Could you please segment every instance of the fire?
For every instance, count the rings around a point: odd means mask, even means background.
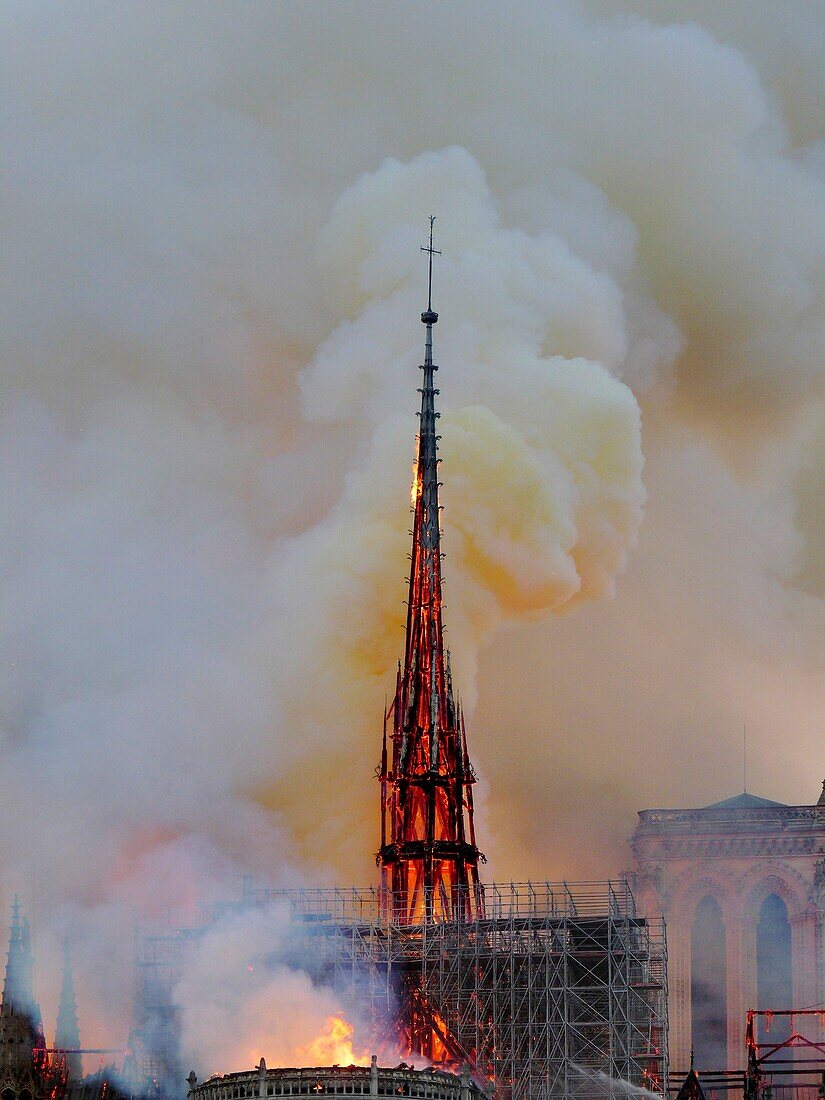
[[[417,460],[412,467],[412,479],[410,496],[412,508],[416,506],[417,499],[421,492],[422,487],[422,483]]]
[[[370,1064],[370,1056],[364,1052],[355,1054],[352,1043],[355,1028],[344,1019],[337,1016],[331,1016],[326,1019],[325,1027],[319,1035],[305,1046],[297,1049],[299,1063],[312,1066],[349,1065],[360,1065],[365,1066]]]

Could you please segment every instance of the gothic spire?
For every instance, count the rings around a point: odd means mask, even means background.
[[[12,919],[3,992],[3,1004],[12,1007],[20,1013],[32,1014],[36,1009],[33,987],[33,962],[30,933],[28,921],[24,916],[21,920],[19,900],[15,894],[12,909]]]
[[[433,247],[434,216],[430,218],[429,244],[421,249],[428,254],[428,305],[420,318],[426,329],[417,453],[412,491],[413,528],[404,661],[397,684],[395,699],[385,720],[392,721],[392,768],[383,754],[379,777],[382,785],[382,845],[377,858],[382,870],[382,896],[386,908],[398,922],[410,924],[472,916],[484,910],[476,867],[481,856],[473,841],[471,784],[475,781],[457,719],[448,657],[445,652],[442,619],[441,542],[436,397],[440,394],[434,383],[432,330],[439,317],[432,307],[433,257],[441,253]]]
[[[65,1063],[69,1079],[75,1081],[82,1077],[82,1056],[78,1053],[80,1042],[75,991],[74,991],[70,944],[67,936],[63,945],[63,966],[61,992],[55,1034],[55,1049],[65,1053]]]

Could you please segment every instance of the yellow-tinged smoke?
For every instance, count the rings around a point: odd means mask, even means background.
[[[439,389],[446,624],[458,691],[470,705],[476,697],[476,660],[498,629],[610,594],[638,533],[644,499],[639,407],[631,391],[606,365],[626,344],[612,283],[593,273],[586,277],[553,235],[530,237],[501,228],[493,197],[478,166],[464,150],[452,149],[404,163],[389,162],[342,196],[324,233],[325,257],[352,317],[331,334],[302,379],[304,409],[316,421],[343,416],[360,445],[340,499],[321,523],[279,547],[272,573],[280,616],[294,625],[288,654],[278,667],[278,695],[290,725],[303,730],[282,780],[255,785],[260,798],[287,813],[308,860],[324,849],[344,868],[364,867],[376,843],[375,793],[364,779],[363,761],[376,759],[381,701],[393,685],[393,670],[403,647],[403,570],[410,548],[403,477],[415,412],[423,330],[417,321],[425,271],[414,263],[420,227],[409,224],[409,209],[446,209],[434,302],[442,316],[435,334]],[[598,317],[612,314],[617,328],[558,332],[555,296],[535,292],[537,279],[566,280],[571,264]],[[310,790],[322,793],[325,811],[320,822]],[[574,353],[602,349],[606,362]],[[369,283],[369,295],[351,291]]]
[[[243,872],[281,881],[373,880],[380,715],[403,641],[409,474],[422,347],[427,214],[438,214],[435,280],[444,492],[445,620],[483,794],[478,833],[493,875],[604,875],[620,869],[638,805],[711,801],[737,792],[742,723],[748,724],[753,789],[788,802],[817,797],[822,738],[825,563],[822,514],[825,189],[823,185],[821,8],[803,0],[778,5],[655,0],[525,0],[503,31],[499,4],[425,4],[423,17],[438,25],[422,80],[421,6],[317,5],[189,5],[172,0],[162,6],[14,8],[0,35],[3,319],[0,454],[0,817],[2,897],[38,895],[38,987],[47,1020],[56,1009],[62,932],[73,926],[84,1042],[120,1046],[128,1026],[133,911],[180,911],[200,898],[232,895]],[[619,583],[642,509],[638,407],[644,408],[645,520]]]

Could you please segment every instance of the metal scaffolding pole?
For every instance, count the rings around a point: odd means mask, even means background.
[[[287,963],[309,971],[315,982],[334,988],[347,1010],[370,1022],[377,1045],[390,1036],[434,1060],[456,1065],[466,1060],[503,1100],[549,1100],[627,1095],[627,1083],[661,1093],[667,1081],[666,954],[664,924],[638,915],[627,883],[493,884],[485,888],[485,916],[412,926],[392,921],[373,890],[245,891],[244,905],[273,906],[281,921],[286,907],[291,922]],[[139,989],[147,1002],[136,1013],[150,1041],[154,1022],[173,1028],[176,1014],[170,1000],[175,968],[198,931],[172,930],[145,939],[139,953]],[[175,1067],[173,1052],[165,1047],[160,1056],[150,1049],[142,1054],[142,1063],[156,1078],[163,1075],[163,1058]]]

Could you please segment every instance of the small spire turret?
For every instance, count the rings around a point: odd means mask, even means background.
[[[3,991],[3,1004],[14,1008],[17,1012],[32,1015],[36,1012],[33,985],[33,973],[34,961],[32,956],[30,931],[27,918],[21,918],[19,898],[15,895],[12,907],[12,918]]]

